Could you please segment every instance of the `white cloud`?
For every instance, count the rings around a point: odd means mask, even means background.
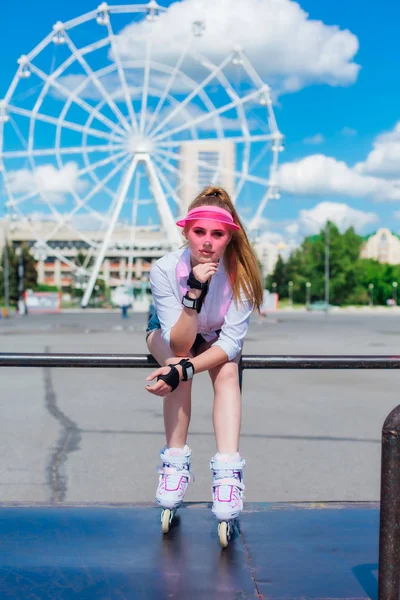
[[[51,94],[56,98],[61,99],[65,99],[66,95],[80,88],[78,93],[79,97],[89,100],[100,100],[104,98],[103,92],[95,86],[89,77],[85,74],[69,74],[59,78],[58,83],[65,89],[62,91],[55,87],[51,87]],[[138,102],[142,98],[144,75],[143,67],[137,68],[132,68],[128,65],[124,65],[124,72],[128,90],[130,97]],[[98,78],[101,85],[115,101],[125,101],[125,91],[121,84],[121,80],[118,73],[113,72]],[[150,71],[149,82],[149,91],[157,96],[161,96],[169,81],[171,75],[161,72],[155,70]],[[175,77],[174,89],[174,93],[188,94],[196,85],[195,81],[191,85],[181,77]]]
[[[357,130],[350,127],[345,126],[339,133],[343,136],[346,137],[352,137],[357,135]]]
[[[118,52],[126,59],[143,57],[146,46],[143,41],[149,34],[153,37],[152,55],[155,59],[175,63],[191,32],[193,22],[197,20],[204,21],[206,28],[203,37],[193,37],[193,47],[217,63],[231,52],[233,47],[239,45],[245,52],[262,77],[283,91],[294,91],[315,82],[333,85],[346,85],[355,82],[360,68],[353,60],[358,50],[358,38],[348,30],[342,30],[336,25],[326,25],[318,20],[312,20],[299,4],[289,0],[191,0],[172,3],[166,12],[155,22],[150,23],[146,21],[131,23],[117,37]]]
[[[316,134],[316,135],[305,138],[303,141],[305,144],[316,145],[322,144],[325,140],[324,136],[320,133]]]
[[[284,228],[285,232],[289,234],[290,235],[296,235],[299,231],[299,224],[297,223],[291,223]]]
[[[355,166],[355,170],[360,173],[374,174],[389,177],[400,177],[400,122],[398,122],[392,131],[381,134],[375,139],[372,150],[368,155],[365,161],[359,163]]]
[[[377,214],[371,212],[367,212],[355,209],[344,203],[328,202],[321,202],[313,208],[309,210],[300,210],[298,224],[300,229],[307,235],[318,233],[325,225],[329,221],[335,223],[342,232],[353,226],[359,232],[363,230],[367,225],[377,222],[379,218]]]
[[[48,164],[37,167],[35,170],[22,169],[8,172],[8,186],[11,192],[17,195],[32,192],[36,192],[45,199],[54,203],[61,203],[65,200],[63,195],[72,191],[79,192],[86,188],[87,183],[78,178],[78,165],[74,162],[70,162],[60,169],[55,168],[52,164]]]
[[[352,197],[369,197],[376,200],[400,200],[400,183],[395,181],[389,181],[385,179],[362,174],[349,166],[343,161],[339,161],[334,158],[319,154],[307,156],[303,159],[281,165],[279,172],[280,185],[282,190],[293,194],[308,195],[332,195]]]
[[[281,244],[285,243],[282,234],[275,232],[269,231],[265,231],[260,237],[260,242],[269,243],[274,245]]]

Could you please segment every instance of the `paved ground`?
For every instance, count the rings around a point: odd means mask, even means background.
[[[0,372],[0,399],[3,418],[0,423],[0,499],[5,501],[96,502],[153,501],[157,478],[158,450],[164,445],[161,401],[144,391],[145,370],[20,369],[2,368]],[[245,476],[247,501],[379,500],[380,436],[382,423],[389,412],[398,402],[400,372],[395,371],[259,371],[244,372],[244,408],[241,451],[247,462]],[[253,319],[245,347],[245,354],[398,354],[400,339],[400,317],[394,314],[355,314],[340,313],[325,315],[285,312],[264,321]],[[124,323],[118,312],[102,314],[85,312],[58,316],[29,316],[0,321],[0,352],[92,352],[145,353],[145,315],[134,315]],[[185,498],[189,501],[209,500],[211,482],[208,462],[215,449],[211,418],[212,394],[207,374],[196,375],[193,398],[193,415],[189,442],[193,450],[193,469],[196,479]]]
[[[110,600],[139,598],[143,600],[258,600],[377,599],[377,574],[379,509],[374,505],[354,504],[247,504],[240,520],[240,528],[226,549],[220,550],[217,534],[217,525],[206,504],[195,503],[182,506],[168,535],[162,536],[158,508],[148,506],[88,507],[2,507],[0,513],[1,554],[0,559],[1,578],[0,591],[2,599],[71,600]]]

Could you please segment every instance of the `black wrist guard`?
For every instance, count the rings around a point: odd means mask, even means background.
[[[193,365],[188,358],[186,358],[181,360],[178,364],[181,365],[182,369],[182,381],[187,381],[193,378],[194,374],[195,374],[195,370]]]
[[[201,293],[200,297],[196,299],[190,298],[188,292],[183,296],[182,301],[183,306],[187,308],[193,309],[197,311],[197,313],[200,313],[204,300],[205,297],[207,292],[203,290]]]
[[[190,298],[187,291],[186,293],[182,299],[182,304],[187,308],[194,309],[198,312],[198,303],[199,299]]]
[[[168,385],[171,387],[171,391],[174,391],[178,386],[180,382],[179,373],[175,365],[169,363],[170,371],[168,374],[158,376],[157,381],[161,379],[162,380]]]
[[[188,284],[189,288],[201,290],[206,290],[207,294],[209,282],[207,281],[203,283],[196,279],[196,278],[193,273],[193,270],[191,270],[187,282],[187,286]]]

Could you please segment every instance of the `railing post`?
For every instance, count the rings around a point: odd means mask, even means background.
[[[378,596],[379,600],[399,600],[400,578],[400,406],[397,406],[388,416],[384,423],[382,431],[381,485],[380,522],[379,555],[379,571]]]

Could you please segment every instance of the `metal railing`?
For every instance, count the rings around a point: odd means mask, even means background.
[[[386,418],[382,431],[381,488],[380,511],[378,600],[399,600],[400,582],[400,406],[397,406]],[[355,356],[343,355],[313,356],[280,356],[246,355],[241,358],[239,366],[240,380],[244,369],[400,369],[400,356],[361,355]],[[69,354],[23,353],[0,353],[0,367],[46,367],[71,368],[153,368],[159,365],[151,355],[111,354]]]

